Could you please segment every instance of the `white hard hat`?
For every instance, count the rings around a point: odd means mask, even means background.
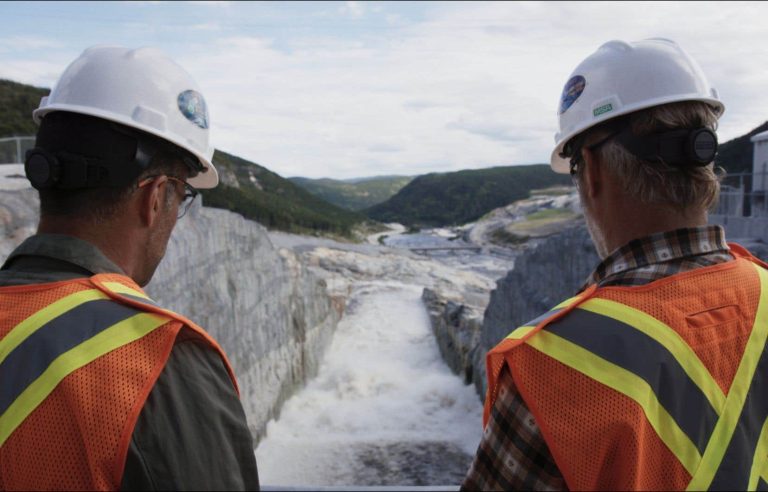
[[[694,59],[672,40],[655,38],[637,42],[611,41],[604,44],[577,66],[569,78],[563,90],[558,111],[559,131],[555,136],[556,145],[551,155],[551,167],[556,173],[569,173],[569,160],[558,155],[563,151],[564,145],[574,136],[602,122],[636,111],[658,105],[682,101],[701,101],[710,104],[720,117],[724,111],[724,105],[720,101],[716,90],[710,86],[701,69]]]
[[[205,170],[188,181],[195,188],[214,188],[218,183],[218,175],[211,162],[213,147],[209,145],[209,120],[207,106],[197,84],[184,69],[159,50],[152,48],[131,49],[109,46],[98,46],[87,49],[65,69],[49,96],[42,98],[39,108],[32,113],[37,124],[49,112],[64,111],[93,116],[116,122],[154,135],[185,149],[198,158]]]

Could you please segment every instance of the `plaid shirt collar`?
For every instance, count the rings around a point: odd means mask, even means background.
[[[612,282],[613,278],[632,276],[633,271],[649,271],[655,268],[672,273],[665,266],[692,260],[705,255],[710,258],[733,259],[726,242],[723,227],[716,225],[680,229],[659,233],[633,240],[616,250],[603,260],[588,278],[585,287],[591,284],[605,285]]]

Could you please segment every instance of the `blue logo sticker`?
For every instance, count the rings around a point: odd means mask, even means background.
[[[178,94],[178,106],[182,114],[190,121],[202,129],[208,129],[208,113],[205,101],[201,94],[193,90],[188,90]]]
[[[571,78],[566,84],[563,90],[560,102],[560,106],[558,114],[562,114],[566,112],[579,97],[582,93],[586,85],[586,79],[582,76],[578,75]]]

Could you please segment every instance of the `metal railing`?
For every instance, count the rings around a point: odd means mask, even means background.
[[[5,164],[19,164],[24,163],[26,151],[34,147],[35,137],[16,137],[0,138],[0,165]]]
[[[768,172],[761,173],[736,173],[726,175],[721,182],[720,198],[717,206],[711,213],[715,215],[730,217],[768,217]]]

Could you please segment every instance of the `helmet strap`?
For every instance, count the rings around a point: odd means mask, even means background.
[[[55,112],[45,116],[37,136],[36,147],[27,153],[25,161],[25,171],[33,186],[38,189],[76,189],[106,187],[124,187],[136,180],[150,165],[154,156],[163,151],[174,153],[190,168],[190,175],[196,175],[203,167],[199,160],[184,150],[142,132],[135,131],[122,125],[90,116],[73,113]]]
[[[706,166],[714,160],[717,154],[718,144],[716,134],[709,129],[704,127],[689,129],[681,129],[658,132],[640,136],[636,135],[632,132],[631,126],[627,126],[624,130],[618,133],[615,138],[627,150],[640,159],[650,162],[662,162],[670,166],[681,167],[691,166],[696,167]]]

